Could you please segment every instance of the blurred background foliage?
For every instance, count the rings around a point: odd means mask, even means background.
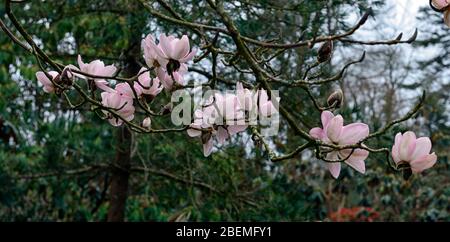
[[[420,37],[411,48],[415,51],[425,51],[429,48],[438,49],[437,54],[425,59],[405,58],[403,46],[385,46],[374,48],[337,43],[333,61],[321,68],[322,76],[328,76],[335,72],[349,59],[357,59],[364,48],[368,51],[365,62],[351,67],[339,82],[315,88],[312,92],[324,102],[333,89],[339,87],[345,92],[346,104],[339,111],[348,122],[358,120],[368,123],[372,131],[405,113],[414,103],[422,88],[428,92],[426,105],[414,119],[396,127],[370,144],[380,147],[391,147],[395,133],[412,130],[431,137],[439,161],[435,167],[405,182],[400,174],[388,169],[384,156],[371,154],[367,160],[367,173],[361,176],[346,166],[338,180],[332,179],[322,163],[307,152],[277,164],[270,163],[261,146],[254,145],[249,134],[241,134],[227,145],[220,147],[209,158],[204,158],[199,140],[190,138],[184,133],[133,135],[132,161],[134,166],[143,168],[131,174],[126,211],[126,221],[385,221],[450,221],[449,150],[450,141],[449,116],[449,31],[442,22],[442,16],[424,7],[418,16]],[[64,100],[44,93],[33,76],[38,69],[35,58],[22,50],[1,33],[0,40],[0,221],[105,221],[108,205],[110,174],[108,170],[82,171],[83,167],[111,164],[115,156],[116,130],[85,107],[71,111]],[[80,0],[56,1],[50,0],[14,4],[14,12],[40,46],[54,59],[65,64],[76,64],[76,55],[81,54],[85,61],[99,59],[121,66],[128,52],[148,33],[190,34],[192,46],[200,46],[200,40],[187,29],[155,19],[135,1],[123,0],[104,1]],[[390,1],[322,0],[314,1],[236,0],[227,2],[226,6],[244,35],[259,39],[279,38],[284,42],[293,42],[324,34],[334,34],[349,28],[363,12],[370,11],[376,27],[370,35],[358,36],[365,39],[383,38],[382,14],[389,8]],[[293,112],[300,125],[307,130],[319,124],[319,115],[303,90],[279,87],[283,105]],[[304,47],[288,51],[273,61],[284,78],[301,76],[307,65],[314,62],[317,50]],[[202,0],[178,1],[168,1],[185,19],[212,25],[219,25],[218,19]],[[302,141],[292,133],[286,123],[282,123],[281,134],[271,138],[271,144],[278,154],[292,152]],[[254,77],[219,64],[219,77],[234,82],[238,80],[252,81]],[[190,67],[209,72],[210,62],[205,60]],[[153,119],[154,127],[170,125],[170,118]],[[158,95],[156,106],[169,103],[169,94]],[[232,48],[231,40],[223,38],[219,44],[224,49]],[[207,79],[197,73],[186,78],[191,81]],[[0,8],[0,16],[7,22],[2,4]],[[220,84],[221,89],[232,87]]]

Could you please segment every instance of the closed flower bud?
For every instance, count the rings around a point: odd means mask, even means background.
[[[151,119],[150,117],[146,117],[142,122],[142,127],[146,128],[150,128],[151,126]]]
[[[162,111],[160,111],[162,115],[165,115],[171,113],[173,106],[173,104],[171,103],[169,103],[165,105],[161,110]]]
[[[332,56],[333,50],[333,42],[330,40],[329,40],[322,44],[318,51],[317,61],[320,63],[322,63],[330,60]]]
[[[327,102],[328,106],[331,107],[339,108],[343,104],[344,98],[344,97],[343,93],[341,89],[338,89],[335,91],[328,97]]]

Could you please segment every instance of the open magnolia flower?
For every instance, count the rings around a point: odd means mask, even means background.
[[[102,101],[102,105],[111,108],[119,115],[124,119],[128,121],[133,120],[134,116],[135,109],[133,105],[133,99],[125,95],[123,95],[117,91],[111,92],[102,92],[101,95]],[[114,117],[112,114],[105,110],[102,111],[110,117],[108,119],[111,125],[115,126],[119,126],[123,124],[123,120],[117,117]],[[124,83],[127,85],[129,84]]]
[[[432,145],[430,140],[428,137],[424,137],[416,138],[416,135],[412,131],[408,131],[403,134],[399,133],[395,136],[395,142],[392,148],[392,157],[394,161],[397,165],[405,164],[409,164],[410,168],[413,173],[419,173],[426,169],[430,168],[436,163],[437,157],[434,152],[430,154],[431,149]]]
[[[103,61],[99,60],[95,60],[87,64],[83,62],[81,57],[82,56],[78,55],[78,61],[79,69],[75,66],[71,65],[67,66],[71,69],[76,70],[95,76],[109,77],[113,77],[117,70],[117,68],[113,65],[105,65]],[[77,76],[84,79],[93,79],[94,81],[96,86],[102,90],[106,91],[111,92],[111,88],[108,86],[108,82],[103,78],[92,78],[88,76],[85,76],[81,74],[74,74]]]
[[[152,35],[147,35],[145,39],[143,39],[141,44],[144,54],[145,61],[148,67],[155,67],[158,78],[166,89],[171,90],[174,84],[184,85],[183,75],[187,73],[187,67],[185,63],[192,59],[196,52],[195,50],[191,51],[188,37],[184,34],[181,39],[179,39],[173,36],[167,36],[165,34],[161,34],[157,45]]]
[[[166,68],[166,69],[170,75],[173,71],[177,71],[181,64],[187,62],[193,58],[196,52],[195,50],[190,51],[190,47],[189,40],[187,35],[183,35],[181,39],[177,38],[173,36],[166,36],[165,34],[161,34],[159,40],[159,44],[160,48],[155,49],[158,55],[161,59],[159,64]]]
[[[210,155],[213,145],[213,137],[217,139],[218,143],[222,144],[233,135],[243,131],[248,127],[244,120],[245,116],[238,99],[236,95],[228,94],[223,95],[219,93],[215,93],[214,98],[211,97],[208,104],[200,110],[195,110],[194,122],[192,123],[187,131],[189,136],[194,137],[201,136],[203,145],[203,150],[205,157]]]
[[[52,93],[55,92],[55,87],[52,82],[43,71],[39,71],[36,73],[36,77],[39,82],[43,85],[43,88],[44,92],[48,93]],[[54,81],[57,76],[58,76],[58,72],[54,71],[51,71],[47,74],[51,76],[53,81]]]
[[[141,68],[139,72],[138,82],[134,82],[134,87],[138,95],[147,95],[153,98],[159,94],[162,90],[163,88],[160,81],[158,77],[151,79],[150,74],[145,68]]]
[[[341,115],[334,116],[332,112],[326,111],[321,113],[322,128],[318,127],[311,129],[309,133],[313,138],[318,139],[326,143],[340,145],[348,145],[355,144],[367,137],[369,134],[369,127],[363,123],[354,123],[344,126],[343,125],[343,119]],[[333,160],[346,159],[344,162],[360,173],[365,173],[365,165],[364,160],[369,156],[369,152],[363,149],[355,149],[352,153],[352,149],[346,149],[338,151],[334,150],[328,153],[326,157],[327,160]],[[339,176],[341,168],[341,162],[327,162],[328,169],[335,179]]]

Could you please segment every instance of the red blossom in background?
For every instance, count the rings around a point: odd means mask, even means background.
[[[329,219],[334,222],[372,222],[377,221],[377,220],[380,216],[380,214],[369,207],[352,207],[350,208],[341,208],[337,211],[333,212],[329,215]]]

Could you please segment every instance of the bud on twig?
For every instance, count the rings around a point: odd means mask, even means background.
[[[142,122],[142,127],[147,128],[147,129],[151,127],[151,119],[150,117],[146,117]]]
[[[318,51],[317,61],[320,63],[322,63],[330,60],[332,56],[333,48],[333,42],[330,40],[329,40],[322,44]]]
[[[162,108],[160,112],[163,116],[164,115],[171,113],[171,112],[173,108],[173,104],[171,103],[169,103],[164,106]]]
[[[329,96],[327,100],[327,103],[329,107],[339,108],[343,104],[344,98],[344,97],[343,93],[341,89],[337,89],[331,94]]]

